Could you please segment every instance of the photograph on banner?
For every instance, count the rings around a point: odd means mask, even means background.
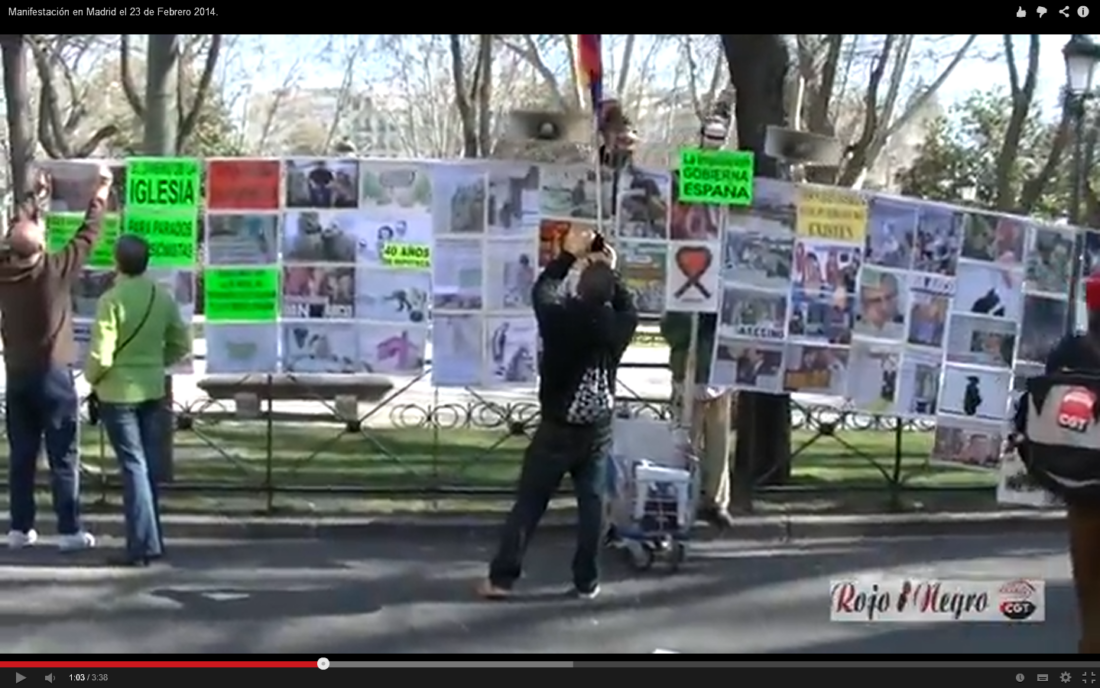
[[[941,351],[927,350],[907,347],[902,355],[895,408],[895,413],[901,417],[930,417],[936,414],[942,365],[942,355]]]
[[[925,274],[912,274],[908,277],[910,302],[906,341],[910,345],[940,349],[944,346],[951,300],[955,289],[955,283],[953,279],[944,276]]]
[[[115,213],[124,205],[126,192],[125,179],[125,165],[122,161],[104,160],[49,160],[34,163],[35,170],[45,172],[49,180],[49,204],[47,209],[49,213],[78,213],[82,215],[88,208],[97,184],[99,165],[107,164],[113,173],[112,190],[108,197],[106,212]]]
[[[1069,303],[1064,299],[1049,298],[1037,295],[1026,295],[1024,299],[1023,314],[1020,326],[1019,346],[1016,360],[1038,363],[1045,363],[1048,356],[1064,335]]]
[[[843,345],[851,342],[854,319],[854,301],[848,293],[842,289],[831,289],[808,290],[796,288],[791,292],[787,329],[790,337],[802,340]]]
[[[195,313],[196,289],[195,272],[191,270],[150,269],[146,274],[149,278],[154,280],[168,291],[173,297],[185,322],[189,322],[193,317]]]
[[[539,167],[533,164],[519,163],[508,163],[504,164],[493,162],[489,165],[487,211],[488,234],[530,236],[535,233],[540,219],[539,200]]]
[[[895,414],[895,409],[901,364],[901,346],[896,344],[883,344],[857,341],[852,344],[849,356],[849,386],[846,395],[852,408],[868,413],[891,416]]]
[[[122,215],[122,233],[135,235],[144,238],[149,246],[150,258],[149,267],[179,268],[190,267],[197,263],[198,240],[200,235],[198,214],[188,210],[163,212],[145,209],[132,209]]]
[[[668,258],[668,244],[618,240],[615,246],[618,259],[617,268],[626,284],[634,292],[635,306],[641,314],[660,314],[664,312]]]
[[[597,223],[590,221],[551,220],[545,219],[539,223],[539,268],[544,267],[560,253],[564,238],[571,228],[575,227],[595,232],[597,228]]]
[[[533,240],[492,239],[485,242],[486,267],[484,297],[486,302],[485,306],[489,311],[506,310],[527,310],[532,308],[532,290],[538,274],[536,247]]]
[[[1022,219],[976,212],[964,213],[963,240],[960,257],[965,259],[986,262],[992,262],[1009,268],[1023,264],[1024,250],[1027,234],[1027,225]]]
[[[622,171],[618,185],[617,236],[625,238],[663,240],[669,237],[668,222],[669,206],[671,190],[671,176],[668,171],[629,165]]]
[[[783,362],[785,346],[782,342],[764,342],[726,337],[719,335],[716,340],[715,356],[711,371],[710,385],[776,394],[783,392]]]
[[[593,220],[597,219],[597,204],[601,209],[605,219],[611,217],[614,209],[611,205],[611,177],[598,178],[596,171],[592,165],[541,165],[539,176],[540,195],[539,199],[541,216],[564,219],[571,218]]]
[[[361,213],[345,211],[289,211],[283,216],[282,239],[282,251],[284,263],[354,263],[360,260],[373,262],[379,260],[376,247],[380,244],[380,236],[393,236],[392,228],[385,232]]]
[[[860,273],[858,279],[857,304],[853,334],[865,337],[898,341],[905,339],[906,335],[905,315],[909,307],[908,290],[904,288],[907,284],[907,275],[875,267],[867,266]]]
[[[441,387],[456,387],[479,386],[483,381],[483,354],[485,350],[483,343],[483,317],[478,314],[441,315],[436,313],[433,318],[431,331],[432,341],[432,384]]]
[[[359,184],[359,161],[352,159],[300,158],[286,160],[284,170],[286,208],[354,208],[358,206]]]
[[[282,164],[278,159],[208,159],[206,163],[206,210],[276,210],[280,208],[280,190],[282,178]]]
[[[717,312],[721,289],[720,277],[721,269],[719,254],[721,247],[718,242],[672,242],[669,247],[665,303],[667,310],[685,312]]]
[[[411,376],[417,375],[423,372],[427,357],[426,350],[429,331],[427,327],[412,327],[388,324],[360,323],[357,327],[359,338],[358,348],[363,370],[368,373]]]
[[[201,274],[201,284],[203,291],[205,322],[257,323],[274,322],[278,317],[281,301],[281,268],[276,265],[257,267],[231,268],[207,268]]]
[[[486,216],[487,176],[485,170],[479,166],[455,165],[438,163],[430,166],[431,182],[431,213],[433,224],[433,229],[436,234],[481,234],[485,232]]]
[[[362,267],[357,269],[355,282],[356,294],[354,315],[355,319],[397,323],[427,324],[430,313],[431,299],[431,273],[426,271]]]
[[[489,316],[485,318],[485,350],[487,354],[483,359],[486,365],[484,380],[486,385],[534,385],[537,374],[537,361],[539,337],[537,323],[534,317]]]
[[[432,264],[433,305],[435,309],[466,310],[481,310],[483,306],[483,290],[484,280],[482,246],[481,240],[468,240],[454,239],[452,240],[437,240],[434,246],[436,257]]]
[[[847,392],[848,380],[849,349],[845,347],[806,344],[788,343],[785,351],[784,370],[784,391],[841,397]]]
[[[90,346],[93,325],[93,321],[88,319],[74,319],[72,323],[73,337],[75,348],[75,361],[73,366],[75,370],[83,370],[86,364]]]
[[[793,257],[793,286],[808,292],[844,292],[851,301],[855,298],[857,278],[861,264],[861,246],[813,239],[802,238],[795,241]]]
[[[278,261],[279,250],[278,235],[279,217],[275,215],[247,214],[222,215],[218,214],[207,214],[205,218],[206,239],[204,243],[206,263],[213,265],[255,265],[272,264]]]
[[[725,212],[723,206],[692,203],[681,203],[678,199],[677,173],[673,171],[672,176],[670,211],[668,223],[669,237],[673,240],[714,241],[720,239]]]
[[[786,289],[790,283],[794,240],[793,233],[772,232],[729,226],[723,234],[723,256],[722,279],[729,282],[767,289]],[[731,214],[727,220],[734,220],[736,216]]]
[[[805,240],[822,241],[857,245],[861,251],[866,243],[868,216],[868,206],[866,198],[859,192],[848,189],[803,184],[798,186],[795,193],[796,213],[796,235]]]
[[[415,248],[426,250],[429,254],[432,241],[431,226],[431,217],[424,215],[410,214],[407,219],[381,219],[365,217],[357,221],[363,237],[359,242],[359,261],[376,265],[392,265],[400,255],[394,247],[400,247],[402,251]]]
[[[360,207],[366,209],[377,208],[394,217],[405,218],[409,216],[427,216],[431,214],[433,195],[429,165],[410,162],[390,162],[375,160],[366,160],[361,162],[359,169],[360,181]]]
[[[1017,323],[1004,320],[994,319],[979,315],[957,313],[950,316],[945,356],[947,362],[974,365],[995,368],[1011,368],[1017,341]]]
[[[785,337],[787,314],[787,294],[782,292],[768,292],[727,285],[723,289],[719,312],[719,332],[722,336],[764,340],[782,341]]]
[[[964,221],[962,215],[951,207],[921,203],[919,207],[915,246],[912,271],[950,276],[955,276],[957,259],[962,246]]]
[[[281,312],[283,318],[320,319],[353,319],[356,293],[355,286],[355,268],[339,266],[283,266]]]
[[[948,364],[944,367],[938,407],[939,413],[998,421],[1003,421],[1006,416],[1012,379],[1012,371],[985,368],[965,367]]]
[[[85,266],[92,268],[115,269],[114,248],[121,230],[121,216],[117,214],[104,215],[99,237],[93,246]],[[84,224],[84,213],[47,213],[45,217],[46,242],[48,252],[53,253],[63,251],[65,247],[76,235]]]
[[[794,231],[796,221],[797,209],[796,199],[797,185],[786,181],[760,177],[755,177],[754,182],[754,193],[751,209],[748,214],[776,221]],[[729,207],[730,214],[746,214],[745,209]]]
[[[1065,228],[1049,226],[1032,226],[1029,231],[1025,280],[1024,290],[1029,293],[1068,294],[1073,264],[1074,244],[1074,231]]]
[[[282,330],[282,349],[283,373],[316,373],[347,374],[365,372],[359,356],[357,330],[363,325],[350,323],[297,322],[284,320],[280,323]]]
[[[937,418],[931,457],[933,461],[945,462],[978,468],[997,468],[1000,463],[1004,424],[995,422],[984,422],[948,416],[941,416]]]
[[[115,278],[115,271],[85,269],[80,271],[72,287],[72,304],[74,317],[95,318],[97,303],[101,296],[113,286]]]
[[[912,202],[899,199],[871,198],[868,209],[867,239],[865,250],[865,262],[869,265],[907,270],[912,266],[914,247],[916,242],[919,205]]]
[[[1023,296],[1023,275],[1021,271],[1010,269],[997,264],[960,261],[957,267],[955,292],[951,306],[953,313],[971,313],[1006,319],[1018,322],[1021,315]]]
[[[204,329],[204,335],[206,346],[206,374],[228,374],[277,373],[279,366],[279,327],[276,322],[269,323],[227,323],[207,324]]]

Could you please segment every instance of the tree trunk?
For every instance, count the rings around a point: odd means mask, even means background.
[[[23,35],[0,35],[0,55],[2,55],[4,92],[6,101],[6,115],[9,135],[11,186],[13,196],[17,201],[19,196],[29,188],[29,168],[33,158],[34,143],[31,135],[27,115],[29,104],[29,97],[27,79],[27,51]]]
[[[179,35],[170,34],[148,35],[148,53],[143,126],[143,153],[148,156],[176,156],[178,115],[175,100],[178,85]],[[174,438],[175,426],[172,375],[166,375],[165,380],[166,393],[164,410],[168,432],[164,433],[164,446],[162,450],[162,461],[157,464],[155,478],[160,482],[171,482],[174,476]]]
[[[782,35],[721,35],[722,42],[736,96],[735,117],[739,150],[753,150],[756,155],[756,176],[778,178],[780,171],[778,161],[764,155],[766,127],[770,125],[784,125],[786,120],[783,100],[784,84],[789,64],[789,56]],[[745,508],[751,506],[752,489],[755,484],[785,482],[790,476],[790,396],[740,392],[737,400],[736,447],[734,460],[733,501],[735,506]]]

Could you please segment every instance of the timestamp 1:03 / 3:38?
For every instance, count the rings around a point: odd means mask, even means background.
[[[108,673],[69,673],[69,678],[70,682],[79,683],[89,683],[93,682],[98,683],[108,682]]]

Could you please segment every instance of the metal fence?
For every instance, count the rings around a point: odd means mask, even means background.
[[[246,495],[261,502],[263,510],[273,511],[279,495],[437,500],[505,497],[511,493],[522,453],[538,421],[538,403],[531,395],[502,396],[471,389],[460,395],[434,388],[426,399],[423,390],[428,373],[400,385],[380,401],[351,414],[329,401],[304,398],[296,402],[265,401],[246,418],[233,402],[201,398],[174,403],[174,477],[162,485],[166,494]],[[757,493],[783,492],[876,491],[895,499],[904,490],[929,488],[918,479],[930,471],[931,423],[865,414],[791,401],[793,478],[776,485],[765,478],[754,488]],[[104,500],[119,490],[113,454],[100,428],[85,425],[82,438],[86,494],[94,493]],[[618,405],[620,417],[669,419],[669,399],[644,397],[620,379]],[[654,363],[626,363],[625,369],[664,375],[668,366]]]

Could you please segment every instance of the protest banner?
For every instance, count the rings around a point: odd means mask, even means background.
[[[385,266],[396,267],[428,268],[431,264],[431,251],[429,245],[398,243],[385,243],[382,252],[382,261]]]
[[[208,190],[206,207],[211,210],[277,210],[280,205],[280,188],[282,173],[280,160],[267,159],[226,159],[207,161],[207,180]]]
[[[196,261],[197,231],[197,217],[189,211],[162,214],[139,210],[128,210],[123,217],[123,233],[135,235],[145,239],[150,249],[150,267],[161,268],[192,269]]]
[[[803,185],[798,188],[796,198],[796,235],[804,238],[856,244],[862,246],[865,240],[868,217],[868,202],[859,192],[835,187],[822,187]]]
[[[126,172],[127,190],[127,209],[132,210],[145,208],[160,210],[197,208],[200,201],[201,193],[200,164],[198,160],[187,158],[132,158],[127,160]]]
[[[678,188],[678,198],[680,202],[720,205],[747,206],[753,202],[754,154],[749,151],[733,151],[686,149],[681,151]]]
[[[205,317],[208,322],[274,322],[278,316],[280,304],[280,268],[276,267],[237,269],[209,269],[204,274]]]
[[[85,217],[83,213],[48,213],[45,218],[47,249],[50,253],[60,252],[76,234],[84,223]],[[120,231],[120,217],[116,214],[104,215],[100,237],[96,242],[87,263],[88,268],[112,269],[114,265],[113,249]]]

